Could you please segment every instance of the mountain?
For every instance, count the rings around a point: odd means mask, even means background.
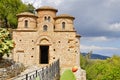
[[[107,56],[106,56],[98,54],[91,54],[91,59],[101,59],[103,60],[111,57]],[[86,53],[80,53],[84,56],[86,56],[88,54]]]

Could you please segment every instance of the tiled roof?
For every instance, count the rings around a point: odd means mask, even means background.
[[[34,14],[29,12],[24,12],[16,15],[18,16],[16,17],[23,16],[27,16],[38,17]]]
[[[55,19],[58,18],[67,18],[76,19],[74,17],[68,14],[63,14],[56,16]]]

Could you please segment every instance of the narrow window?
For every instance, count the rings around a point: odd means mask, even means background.
[[[49,15],[48,20],[49,23],[51,19]]]
[[[47,21],[47,17],[45,15],[44,20]]]
[[[54,24],[54,28],[55,30],[55,26]]]
[[[28,26],[28,20],[25,20],[25,25],[24,23],[26,29]]]
[[[46,25],[43,26],[43,31],[47,31],[48,26]]]
[[[62,22],[62,29],[65,29],[65,22]]]

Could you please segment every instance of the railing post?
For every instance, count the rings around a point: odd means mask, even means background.
[[[26,74],[26,80],[28,80],[28,74]]]
[[[37,69],[36,71],[36,78],[37,76]]]

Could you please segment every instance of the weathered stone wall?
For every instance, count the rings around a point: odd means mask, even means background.
[[[24,63],[25,65],[29,65],[33,64],[31,65],[35,64],[34,58],[35,60],[36,47],[34,43],[35,43],[35,40],[36,36],[35,38],[36,33],[34,32],[30,33],[32,32],[13,32],[13,39],[14,39],[16,46],[15,44],[13,59],[18,62]]]
[[[46,45],[49,46],[48,55],[49,63],[47,64],[50,64],[59,58],[60,60],[60,64],[61,70],[64,69],[68,68],[70,69],[74,66],[78,66],[80,69],[80,42],[79,40],[80,36],[78,35],[77,34],[74,28],[74,23],[73,21],[74,19],[75,18],[69,15],[62,15],[56,16],[56,14],[57,10],[50,7],[43,7],[39,9],[37,9],[37,17],[31,14],[27,14],[30,16],[32,15],[32,17],[28,17],[25,13],[24,16],[20,15],[18,19],[18,27],[17,29],[13,31],[13,40],[14,40],[16,45],[13,51],[13,58],[15,61],[23,63],[25,65],[37,65],[41,66],[45,64],[40,64],[40,59],[41,53],[40,46]],[[24,25],[25,25],[25,20],[28,20],[29,22],[27,29]],[[44,30],[44,26],[46,25],[47,26],[46,30]],[[63,26],[63,22],[65,22],[64,29]],[[50,17],[49,21],[48,18],[48,17]]]
[[[24,65],[22,63],[16,63],[16,62],[14,62],[15,61],[9,60],[10,62],[12,62],[12,65],[8,67],[5,68],[0,68],[0,80],[5,80],[16,76],[21,73],[21,72],[24,71],[25,68]],[[8,60],[7,60],[8,61]]]
[[[20,17],[19,16],[18,28],[13,33],[13,40],[15,41],[16,45],[13,52],[13,59],[16,61],[24,63],[26,65],[35,65],[33,64],[42,65],[39,63],[40,59],[40,48],[38,48],[42,45],[46,45],[49,46],[49,62],[48,64],[52,63],[54,60],[60,58],[60,67],[62,68],[66,68],[70,67],[70,68],[74,66],[80,66],[79,61],[79,51],[80,53],[79,46],[79,40],[77,36],[76,38],[76,31],[74,30],[74,26],[73,22],[74,18],[68,15],[64,15],[60,16],[59,15],[58,18],[54,18],[57,17],[56,15],[56,11],[53,11],[55,10],[49,8],[49,9],[44,8],[41,10],[37,10],[38,14],[37,12],[38,19],[37,17],[37,24],[36,22],[37,27],[35,27],[35,22],[35,18],[31,17],[26,17],[25,15]],[[22,31],[22,28],[24,24],[24,20],[29,20],[31,21],[28,26],[28,28],[24,28]],[[65,27],[63,30],[62,26],[62,22],[65,22]],[[47,25],[47,29],[45,32],[43,26],[46,25]],[[45,20],[45,17],[50,17],[50,20]],[[34,28],[33,30],[29,30],[31,29],[31,24]],[[33,23],[34,25],[32,25]],[[43,10],[44,9],[46,10]]]

